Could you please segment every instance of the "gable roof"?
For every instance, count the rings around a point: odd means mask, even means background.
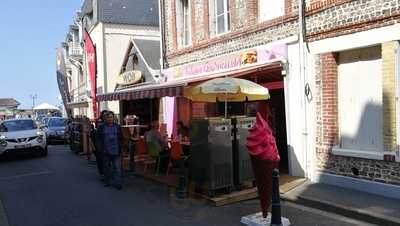
[[[135,46],[139,51],[142,56],[151,69],[158,70],[161,68],[160,63],[160,41],[153,40],[137,39],[133,39],[133,42]]]
[[[159,15],[158,0],[97,0],[98,10],[98,17],[99,21],[107,23],[124,24],[128,24],[144,26],[159,26]],[[92,0],[87,1],[92,2]]]
[[[15,107],[19,105],[20,105],[20,103],[14,99],[12,98],[0,98],[0,107]]]

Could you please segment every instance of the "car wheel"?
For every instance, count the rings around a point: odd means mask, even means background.
[[[45,148],[41,150],[41,156],[43,156],[43,157],[48,155],[48,147],[46,146]]]

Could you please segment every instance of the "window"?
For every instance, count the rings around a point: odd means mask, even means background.
[[[229,31],[230,29],[230,19],[229,4],[229,0],[209,0],[210,18],[210,32],[211,36],[212,36],[225,33]]]
[[[177,31],[178,45],[182,47],[183,46],[187,46],[191,44],[191,18],[189,0],[178,0],[176,9],[177,15],[176,26],[177,24]]]
[[[259,0],[259,13],[260,21],[264,21],[273,19],[280,16],[283,16],[285,12],[285,0]]]
[[[1,124],[0,125],[0,132],[13,132],[20,131],[37,129],[37,127],[36,123],[32,120],[13,120],[11,121],[6,121]]]
[[[340,148],[345,149],[353,150],[374,152],[383,150],[383,111],[382,88],[382,67],[381,46],[375,46],[366,48],[341,52],[339,53],[338,64],[338,106],[339,120]]]

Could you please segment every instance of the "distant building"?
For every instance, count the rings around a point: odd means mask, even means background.
[[[20,104],[18,101],[12,98],[0,98],[0,110],[12,110],[17,109]]]
[[[7,118],[14,117],[14,112],[18,107],[20,104],[18,101],[12,98],[0,98],[0,120],[6,119]]]
[[[121,0],[112,1],[100,0],[85,0],[82,7],[82,26],[90,35],[96,48],[97,93],[102,94],[114,92],[117,86],[117,79],[121,72],[121,66],[124,60],[124,54],[134,38],[136,43],[141,43],[141,40],[160,41],[159,22],[159,15],[158,0],[125,1]],[[118,101],[112,102],[101,102],[99,106],[99,110],[113,110],[118,116],[120,111]],[[86,59],[86,54],[84,54],[84,73],[88,74]],[[89,111],[87,115],[91,118],[93,116],[91,103],[89,103]],[[159,49],[154,51],[160,51]]]
[[[85,73],[84,72],[83,60],[82,29],[82,16],[80,12],[77,12],[72,23],[69,27],[65,40],[62,44],[64,51],[66,69],[66,73],[69,90],[69,93],[71,101],[67,105],[72,111],[73,116],[83,115],[87,115],[88,108],[88,104],[90,100],[88,93],[88,81]]]

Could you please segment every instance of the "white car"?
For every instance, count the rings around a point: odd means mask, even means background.
[[[28,119],[14,119],[12,120],[7,120],[0,122],[0,155],[7,153],[28,153],[39,152],[42,156],[46,156],[48,154],[46,136],[45,132],[39,129],[35,121]]]

